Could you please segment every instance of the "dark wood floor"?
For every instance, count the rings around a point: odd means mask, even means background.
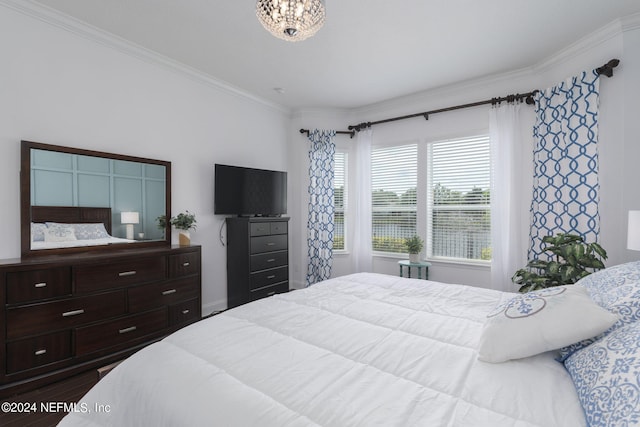
[[[3,410],[0,410],[0,426],[7,427],[42,427],[55,426],[67,414],[64,412],[46,411],[41,411],[41,401],[53,408],[57,407],[51,403],[63,402],[70,403],[77,402],[91,387],[97,383],[98,377],[96,370],[92,370],[66,380],[23,394],[11,397],[4,400],[1,402],[36,404],[36,413],[7,413]]]

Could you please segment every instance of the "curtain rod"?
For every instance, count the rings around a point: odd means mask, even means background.
[[[356,131],[355,130],[352,130],[348,131],[336,131],[336,134],[346,134],[350,135],[350,138],[353,138],[355,134]],[[301,134],[306,133],[308,138],[310,131],[311,130],[301,128],[299,131]]]
[[[537,89],[527,93],[510,95],[494,98],[487,100],[470,103],[413,114],[397,117],[371,122],[365,122],[355,125],[348,126],[349,131],[335,131],[339,134],[349,134],[352,139],[356,132],[374,125],[418,117],[423,117],[428,121],[429,115],[489,104],[495,105],[504,101],[511,102],[520,102],[524,100],[529,106],[534,104],[533,96],[539,91]],[[620,63],[619,59],[612,59],[604,65],[595,69],[597,74],[609,77],[613,77],[613,68],[617,67]],[[300,132],[309,134],[309,130],[300,129]]]

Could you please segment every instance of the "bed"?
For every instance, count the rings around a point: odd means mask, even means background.
[[[31,206],[31,215],[30,234],[31,238],[30,249],[35,250],[81,247],[135,242],[135,240],[113,237],[112,232],[111,208],[90,207],[54,206]]]
[[[213,426],[536,426],[639,425],[638,378],[640,371],[640,328],[637,322],[640,297],[640,262],[609,268],[585,278],[582,283],[524,295],[364,272],[332,279],[313,286],[249,303],[190,325],[131,356],[102,379],[61,422],[60,426]]]

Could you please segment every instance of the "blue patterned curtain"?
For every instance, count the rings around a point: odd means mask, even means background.
[[[530,236],[529,259],[540,258],[541,252],[541,241],[544,236],[560,233],[569,233],[581,235],[586,241],[597,241],[599,233],[599,213],[598,209],[599,195],[597,143],[598,134],[599,74],[590,70],[559,85],[536,94],[536,123],[534,127],[535,146],[534,151],[534,177],[533,198],[531,209],[532,222]]]
[[[335,145],[333,141],[335,134],[334,130],[327,130],[321,131],[316,129],[308,134],[311,145],[309,153],[310,164],[309,169],[309,199],[308,234],[308,265],[306,281],[307,286],[329,278],[331,273],[333,244],[334,220],[334,163]]]

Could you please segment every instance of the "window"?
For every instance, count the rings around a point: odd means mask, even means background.
[[[416,234],[417,203],[416,199],[417,191],[417,144],[372,149],[371,177],[372,185],[372,247],[374,251],[398,253],[407,253],[403,240]]]
[[[346,178],[347,166],[347,152],[336,151],[334,155],[334,203],[335,207],[334,220],[335,227],[334,232],[333,250],[346,250],[345,235],[345,222],[347,195],[347,182]]]
[[[485,136],[431,143],[428,149],[428,184],[427,211],[429,240],[427,239],[428,253],[429,257],[440,257],[470,260],[491,260],[490,223],[490,151],[489,138]]]

